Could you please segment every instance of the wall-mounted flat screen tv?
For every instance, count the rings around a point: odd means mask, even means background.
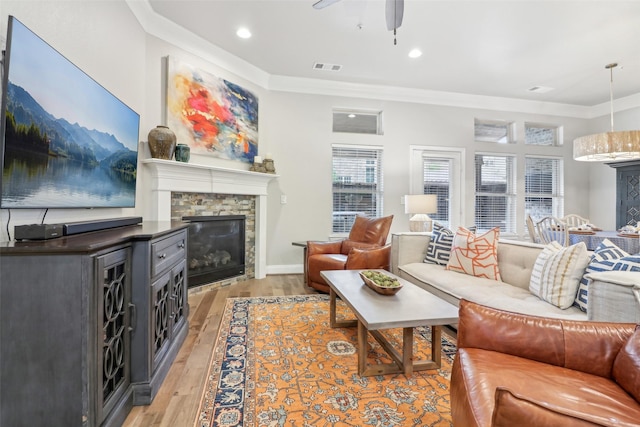
[[[118,208],[135,206],[139,125],[139,115],[77,67],[14,17],[9,16],[3,85],[1,133],[2,139],[2,179],[0,208]]]

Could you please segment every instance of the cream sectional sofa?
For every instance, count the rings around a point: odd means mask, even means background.
[[[430,237],[428,233],[393,233],[392,241],[391,269],[393,273],[456,305],[461,298],[496,308],[531,315],[563,319],[630,322],[640,322],[640,306],[633,295],[633,288],[637,290],[640,283],[640,273],[623,273],[615,272],[593,273],[594,281],[591,286],[597,287],[598,291],[589,293],[587,314],[574,306],[567,309],[561,309],[540,299],[529,292],[529,285],[532,268],[544,245],[508,240],[500,240],[498,244],[498,263],[502,281],[475,277],[453,271],[446,270],[444,266],[423,262]],[[614,287],[615,292],[608,292],[609,287]]]

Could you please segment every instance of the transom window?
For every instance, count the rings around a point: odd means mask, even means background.
[[[474,137],[475,141],[483,142],[506,143],[515,143],[515,123],[501,120],[488,120],[474,119]]]
[[[333,132],[338,132],[362,134],[382,135],[382,111],[371,112],[373,111],[350,110],[340,109],[333,109],[332,115],[333,113],[332,128]]]
[[[515,173],[515,157],[511,155],[485,154],[476,154],[475,159],[475,221],[478,231],[485,231],[499,226],[501,233],[515,233],[516,196],[515,191],[516,186]]]
[[[356,216],[361,215],[372,217],[382,216],[383,208],[382,204],[383,198],[382,147],[343,145],[333,144],[332,149],[332,188],[333,194],[332,229],[333,233],[348,233],[351,229]]]
[[[553,146],[562,145],[562,128],[559,126],[534,123],[525,123],[525,144],[534,145],[538,145]]]

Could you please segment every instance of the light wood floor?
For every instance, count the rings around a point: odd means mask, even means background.
[[[194,426],[202,389],[214,343],[217,336],[221,315],[224,309],[226,297],[244,297],[312,294],[317,292],[303,284],[303,275],[274,275],[258,280],[253,279],[217,289],[190,291],[188,298],[190,308],[189,321],[189,333],[159,391],[151,405],[134,407],[123,425],[127,427],[168,426],[174,427]]]

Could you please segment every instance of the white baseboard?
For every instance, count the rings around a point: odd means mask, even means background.
[[[268,265],[266,273],[267,275],[290,274],[303,274],[303,264],[296,264],[294,265]]]

